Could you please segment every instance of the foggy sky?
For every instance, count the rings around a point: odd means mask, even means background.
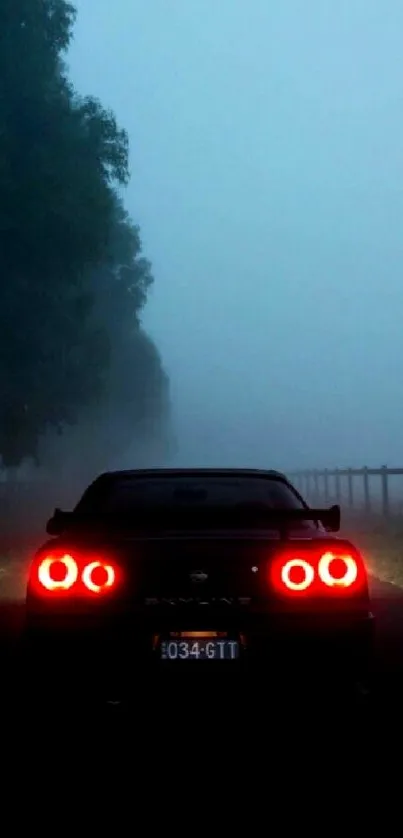
[[[130,136],[132,180],[125,194],[126,206],[141,227],[145,253],[153,261],[155,284],[143,322],[157,342],[170,376],[180,450],[177,464],[270,466],[281,468],[356,465],[403,465],[403,283],[403,3],[395,0],[165,0],[75,0],[79,11],[75,42],[69,58],[73,78],[81,93],[92,93],[113,109]]]

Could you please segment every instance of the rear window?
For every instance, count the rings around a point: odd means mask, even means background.
[[[222,507],[226,509],[239,504],[248,503],[266,504],[269,509],[299,509],[305,507],[297,494],[286,484],[276,479],[230,478],[204,478],[198,479],[186,477],[144,478],[120,478],[105,484],[97,489],[96,483],[86,492],[76,510],[82,512],[90,511],[95,512],[128,513],[143,509],[147,510],[156,507],[172,506],[204,509]]]

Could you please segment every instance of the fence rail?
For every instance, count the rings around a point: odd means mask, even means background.
[[[361,510],[367,513],[380,512],[385,518],[403,514],[403,468],[390,468],[385,465],[378,468],[363,467],[359,468],[314,469],[295,471],[289,475],[301,493],[311,502],[322,501],[326,503],[333,502],[343,504],[352,510]],[[397,484],[391,478],[402,478]]]

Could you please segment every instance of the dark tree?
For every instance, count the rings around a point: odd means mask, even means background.
[[[98,471],[126,465],[130,454],[132,466],[163,461],[173,450],[173,436],[171,421],[169,381],[156,346],[141,326],[141,313],[153,280],[150,262],[143,257],[139,229],[132,224],[120,201],[116,197],[114,219],[111,225],[107,258],[103,266],[88,274],[86,287],[90,298],[94,300],[91,315],[94,322],[101,324],[109,346],[109,362],[104,376],[102,393],[95,404],[83,404],[77,425],[69,430],[61,440],[45,438],[44,447],[52,464],[60,468],[67,460],[72,473],[84,483]],[[85,461],[81,454],[83,444],[85,448]]]
[[[24,457],[36,457],[38,440],[52,428],[60,431],[80,418],[82,411],[97,404],[110,389],[113,369],[130,354],[132,369],[148,363],[153,376],[157,361],[139,354],[139,317],[151,280],[150,264],[140,255],[139,233],[117,198],[115,188],[128,182],[128,141],[126,133],[117,126],[115,116],[94,99],[79,97],[69,81],[63,58],[71,40],[75,16],[74,6],[62,0],[0,0],[0,453],[6,466],[18,465]],[[139,389],[136,411],[147,411],[144,390]],[[116,323],[126,354],[116,345]],[[138,374],[138,380],[148,375],[146,365]],[[161,374],[162,390],[167,384]]]

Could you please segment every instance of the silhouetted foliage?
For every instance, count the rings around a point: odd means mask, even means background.
[[[157,351],[149,357],[140,349],[145,339],[139,328],[139,318],[152,279],[150,263],[142,257],[138,228],[133,225],[116,194],[116,187],[128,183],[128,137],[117,124],[114,115],[93,98],[78,96],[69,80],[63,58],[71,40],[75,16],[75,7],[63,0],[0,0],[0,449],[5,466],[15,466],[27,457],[36,457],[38,438],[52,428],[60,429],[78,420],[82,409],[106,399],[110,405],[113,376],[120,372],[121,393],[129,393],[135,415],[142,414],[146,419],[148,407],[143,381],[149,373],[155,385],[157,369],[162,390],[167,386]]]

